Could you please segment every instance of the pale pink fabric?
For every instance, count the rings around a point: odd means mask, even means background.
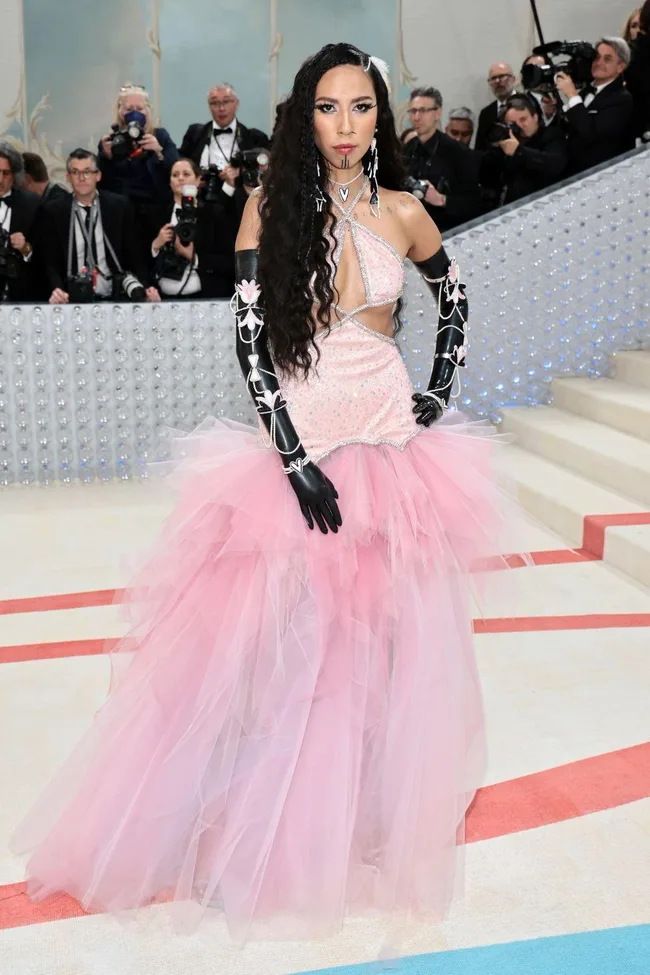
[[[319,937],[336,930],[346,915],[372,911],[442,917],[453,891],[456,852],[466,810],[484,770],[484,730],[467,595],[471,565],[499,553],[498,530],[510,511],[491,480],[489,428],[451,418],[428,429],[417,428],[411,411],[410,386],[395,343],[350,320],[319,337],[322,360],[308,382],[282,379],[297,429],[338,490],[343,523],[338,535],[309,532],[277,455],[262,446],[258,430],[214,419],[178,442],[179,504],[127,596],[133,614],[130,634],[114,655],[114,687],[91,729],[14,836],[13,849],[33,851],[28,867],[30,897],[66,890],[90,910],[115,910],[171,900],[186,923],[193,924],[209,901],[222,904],[231,932],[238,937]],[[397,278],[372,287],[392,300],[400,286]]]

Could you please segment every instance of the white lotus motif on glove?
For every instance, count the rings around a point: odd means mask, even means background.
[[[261,294],[261,289],[255,280],[248,281],[245,279],[240,283],[236,285],[236,291],[243,303],[249,306],[256,304]]]
[[[265,390],[263,394],[255,397],[260,407],[266,406],[270,412],[274,412],[285,405],[282,399],[282,394],[280,390],[273,392],[269,390]]]

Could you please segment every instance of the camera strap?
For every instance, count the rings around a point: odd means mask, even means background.
[[[72,269],[73,248],[75,239],[75,223],[78,223],[86,245],[86,252],[89,258],[87,266],[91,270],[96,270],[98,274],[102,274],[95,261],[93,244],[99,215],[99,205],[98,196],[96,195],[92,205],[89,224],[87,228],[85,219],[81,212],[82,208],[74,198],[72,202],[69,231],[68,252],[68,263],[67,272],[69,281],[77,272]],[[123,275],[123,270],[112,245],[109,239],[103,231],[102,225],[102,235],[105,248],[112,258],[118,273]],[[110,274],[101,276],[110,278]]]
[[[219,150],[230,167],[232,159],[235,154],[235,147],[239,148],[238,138],[240,134],[238,125],[235,130],[233,143],[231,148],[230,155],[226,155],[223,149],[216,129],[212,128],[212,134]]]

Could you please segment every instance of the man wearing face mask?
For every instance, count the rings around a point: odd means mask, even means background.
[[[181,157],[193,160],[204,175],[212,168],[219,173],[222,195],[229,197],[236,196],[241,210],[249,197],[242,186],[241,166],[236,165],[241,158],[241,153],[253,149],[265,149],[271,145],[267,135],[260,130],[247,127],[240,122],[237,116],[240,103],[232,86],[227,82],[219,82],[210,88],[207,99],[212,118],[208,123],[192,123],[184,135],[180,150]]]
[[[139,215],[146,213],[151,206],[163,202],[171,202],[169,178],[172,165],[179,157],[178,150],[166,129],[154,126],[148,95],[144,88],[128,83],[121,88],[116,104],[115,117],[111,132],[106,134],[100,141],[98,155],[104,188],[128,197]]]

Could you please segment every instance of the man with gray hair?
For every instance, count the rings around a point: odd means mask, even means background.
[[[607,37],[601,39],[596,46],[596,54],[592,66],[592,83],[579,92],[573,80],[567,73],[561,72],[556,76],[556,87],[566,101],[563,108],[567,125],[569,152],[569,173],[578,173],[614,158],[635,146],[632,132],[633,100],[624,83],[623,74],[630,62],[630,49],[626,41],[618,37]]]
[[[0,141],[0,301],[28,301],[30,289],[30,263],[32,256],[32,245],[30,240],[40,202],[39,197],[23,188],[24,168],[21,154],[7,141]]]
[[[241,186],[241,164],[237,165],[243,152],[253,149],[268,148],[270,143],[267,135],[260,130],[244,126],[238,119],[239,100],[233,87],[228,81],[218,82],[209,89],[207,99],[212,118],[208,123],[194,123],[189,126],[184,136],[180,150],[180,157],[192,159],[204,173],[212,167],[218,171],[221,182],[221,191],[227,196],[234,196],[240,190],[242,209],[247,197]]]
[[[449,112],[447,125],[445,129],[446,134],[451,138],[467,146],[470,146],[474,131],[475,123],[475,117],[473,112],[466,106],[454,109]]]

